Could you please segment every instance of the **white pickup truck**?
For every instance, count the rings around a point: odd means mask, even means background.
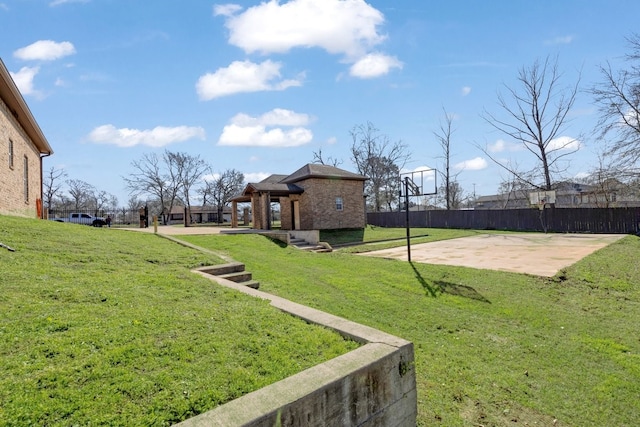
[[[89,225],[97,227],[101,227],[106,225],[106,220],[101,217],[97,217],[84,213],[70,213],[68,218],[52,218],[52,220],[60,222],[65,222],[81,224]]]

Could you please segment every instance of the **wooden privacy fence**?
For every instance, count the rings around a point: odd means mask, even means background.
[[[535,209],[483,210],[438,210],[416,211],[409,213],[410,227],[452,228],[461,229],[557,232],[613,234],[634,234],[640,231],[640,208],[547,208],[542,211]],[[372,212],[367,214],[367,224],[384,227],[406,227],[406,212]]]

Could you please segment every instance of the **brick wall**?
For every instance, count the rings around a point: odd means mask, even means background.
[[[363,194],[363,182],[352,180],[328,179],[311,178],[296,184],[305,189],[300,201],[301,230],[308,230],[337,229],[344,228],[364,228],[366,224],[365,205]],[[340,212],[336,207],[336,201],[338,197],[342,199],[343,208]]]
[[[9,110],[4,101],[0,99],[0,213],[14,215],[33,217],[37,216],[36,200],[42,198],[41,191],[41,165],[39,152]],[[24,185],[24,169],[25,157],[28,164],[28,200],[25,200]],[[9,142],[13,140],[13,168],[9,163]]]

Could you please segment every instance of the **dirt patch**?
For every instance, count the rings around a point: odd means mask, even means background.
[[[521,407],[506,402],[502,405],[485,405],[480,402],[467,398],[461,408],[460,414],[463,419],[471,425],[478,426],[489,426],[504,427],[521,425],[522,426],[550,426],[561,427],[563,424],[558,421],[555,417],[540,413],[530,408]]]
[[[549,234],[537,233],[524,233],[520,234],[491,234],[411,245],[411,262],[461,266],[529,274],[549,277],[553,276],[561,269],[571,265],[588,255],[624,237],[623,235]],[[367,252],[360,255],[407,260],[407,247],[403,247]]]

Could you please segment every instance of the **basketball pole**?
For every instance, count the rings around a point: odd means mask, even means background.
[[[409,185],[409,177],[404,177],[405,195],[405,199],[406,221],[406,232],[407,248],[407,252],[408,262],[411,262],[411,256],[410,233],[410,228],[409,205],[409,191],[408,193]]]

